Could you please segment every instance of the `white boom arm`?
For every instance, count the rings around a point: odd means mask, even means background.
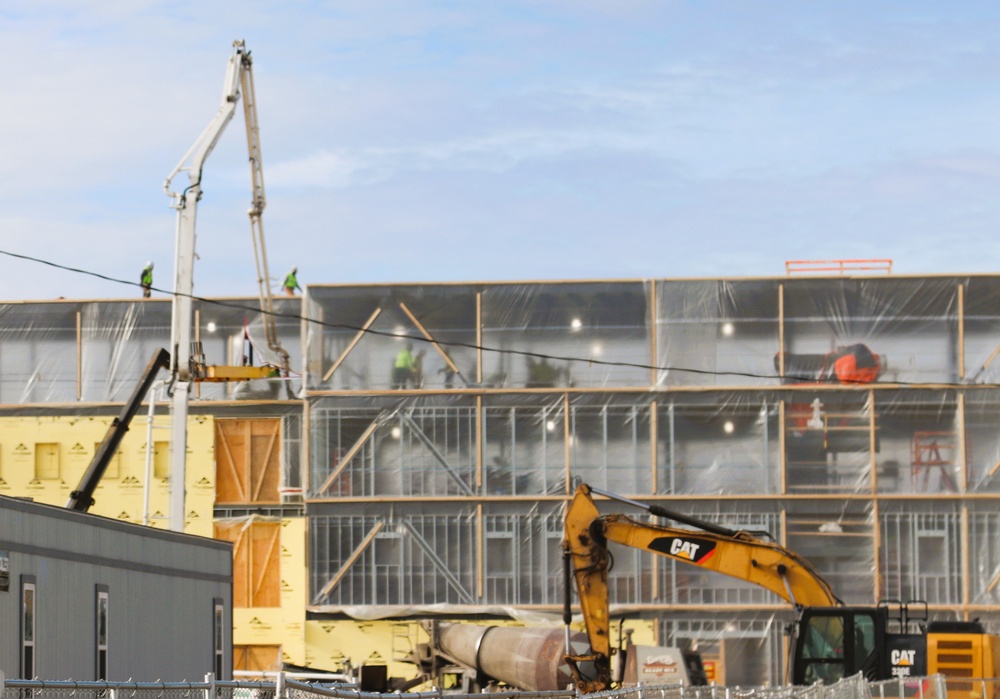
[[[279,365],[283,372],[288,372],[290,357],[278,340],[273,300],[270,288],[270,278],[266,254],[266,249],[262,218],[262,214],[266,204],[259,130],[256,107],[256,100],[251,58],[249,53],[245,53],[242,60],[243,69],[240,73],[249,157],[252,191],[252,201],[249,213],[258,280],[259,295],[266,341],[270,350],[277,355]]]
[[[204,163],[234,115],[241,88],[245,94],[244,107],[250,156],[253,197],[250,213],[261,303],[268,345],[279,357],[284,370],[288,369],[288,354],[277,341],[269,282],[261,217],[265,202],[261,165],[259,133],[253,89],[252,63],[243,41],[234,41],[232,54],[229,58],[220,108],[202,133],[165,180],[163,187],[177,213],[175,255],[175,275],[171,335],[172,376],[173,380],[170,464],[171,468],[170,529],[183,531],[186,469],[186,426],[191,382],[199,379],[198,372],[192,371],[193,281],[195,255],[195,234],[197,205],[202,195],[201,182]],[[182,173],[188,174],[188,184],[180,192],[172,191],[173,180]]]

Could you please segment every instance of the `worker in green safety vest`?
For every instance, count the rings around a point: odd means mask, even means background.
[[[297,281],[297,267],[293,266],[290,271],[286,276],[283,282],[283,287],[287,296],[294,296],[296,290],[302,291]]]
[[[406,345],[397,355],[394,362],[392,374],[392,388],[397,389],[401,389],[406,388],[408,382],[412,382],[414,369],[416,365],[412,350],[413,346],[412,342],[408,342]]]
[[[153,281],[153,271],[154,265],[152,261],[148,261],[141,273],[140,282],[143,292],[143,298],[150,298],[151,294],[151,289]]]

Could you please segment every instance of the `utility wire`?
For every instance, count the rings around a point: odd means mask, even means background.
[[[846,381],[831,377],[817,380],[815,376],[786,374],[783,378],[777,374],[752,372],[710,370],[629,362],[625,362],[557,355],[515,349],[499,348],[452,340],[430,340],[421,336],[404,336],[409,340],[444,346],[465,348],[498,354],[600,366],[633,368],[647,370],[668,371],[711,376],[731,376],[749,378],[777,380],[790,380],[833,385],[854,384],[858,385],[923,386],[929,384],[903,381]],[[171,297],[177,296],[184,297],[206,304],[307,323],[335,330],[345,330],[392,338],[403,337],[395,333],[376,330],[348,324],[326,322],[299,314],[274,311],[265,311],[257,307],[235,302],[208,298],[190,294],[183,294],[156,287],[150,289]],[[141,287],[141,283],[126,280],[32,256],[12,252],[0,249],[0,255],[45,265],[57,269],[100,279],[132,287]],[[1000,386],[995,383],[982,383],[932,382],[934,386],[957,388],[972,386],[995,388]]]

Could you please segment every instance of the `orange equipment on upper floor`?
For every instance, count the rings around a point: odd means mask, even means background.
[[[797,354],[785,352],[776,354],[774,361],[775,368],[786,381],[799,382],[838,382],[848,384],[861,384],[874,382],[880,375],[884,367],[884,359],[870,350],[865,344],[858,343],[840,347],[826,354]]]

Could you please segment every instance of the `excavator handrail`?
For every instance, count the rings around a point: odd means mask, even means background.
[[[680,518],[663,508],[634,501],[581,484],[577,489],[566,513],[565,522],[564,555],[569,557],[591,650],[589,655],[566,654],[581,693],[602,691],[610,686],[610,617],[608,591],[608,572],[610,568],[609,542],[625,545],[750,582],[772,591],[798,608],[809,606],[826,607],[843,605],[830,586],[805,559],[777,543],[756,538],[751,532],[731,530],[687,517]],[[601,515],[591,494],[596,493],[646,509],[652,514],[677,520],[697,528],[692,530],[637,521],[620,514]],[[597,676],[584,680],[577,667],[584,661],[594,662]]]

